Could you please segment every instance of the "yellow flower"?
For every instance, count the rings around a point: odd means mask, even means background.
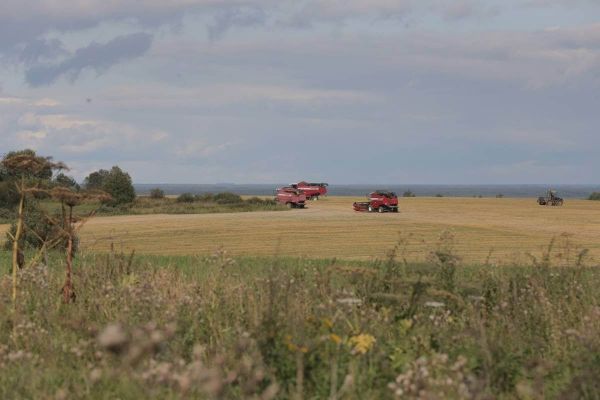
[[[309,349],[308,348],[308,347],[295,344],[292,340],[294,338],[290,335],[286,335],[284,338],[284,342],[289,351],[294,352],[298,352],[307,353]]]
[[[368,334],[359,334],[361,335],[354,336],[349,339],[349,344],[353,347],[352,352],[358,354],[365,354],[372,348],[376,341],[376,340],[372,335]]]
[[[326,328],[331,329],[333,326],[333,322],[329,319],[327,318],[322,319],[322,321],[323,324]]]
[[[331,341],[335,343],[337,345],[339,345],[342,341],[341,337],[336,334],[332,333],[329,337]]]
[[[413,323],[412,319],[404,319],[400,321],[400,325],[405,332],[409,330],[412,327]]]

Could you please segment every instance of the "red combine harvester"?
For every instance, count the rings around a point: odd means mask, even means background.
[[[311,183],[303,181],[298,183],[289,185],[293,188],[301,190],[305,193],[307,200],[318,200],[320,196],[325,196],[327,193],[327,189],[328,183]]]
[[[275,201],[281,204],[285,204],[289,208],[304,208],[305,206],[306,196],[302,190],[299,190],[290,186],[286,187],[278,188],[275,192]]]
[[[398,198],[395,192],[380,191],[376,191],[371,193],[367,196],[369,200],[368,202],[355,202],[353,205],[354,210],[357,211],[380,212],[378,213],[389,212],[398,212]]]

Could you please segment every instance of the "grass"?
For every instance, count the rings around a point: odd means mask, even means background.
[[[538,207],[534,199],[406,198],[400,200],[401,213],[384,215],[352,212],[353,197],[332,197],[310,203],[307,209],[278,213],[264,212],[197,215],[150,215],[95,218],[82,231],[83,248],[92,252],[107,251],[114,245],[127,251],[135,249],[139,254],[168,255],[186,255],[209,254],[222,245],[234,256],[269,256],[273,255],[312,258],[336,258],[366,260],[384,257],[387,250],[401,240],[403,244],[403,257],[416,262],[426,262],[431,248],[435,246],[442,232],[451,231],[455,238],[455,252],[467,263],[489,263],[501,265],[523,264],[529,262],[531,254],[539,258],[552,238],[556,238],[556,250],[566,247],[589,249],[589,257],[600,260],[600,202],[569,200],[563,208]]]
[[[135,215],[168,214],[195,214],[228,213],[259,211],[278,211],[288,209],[270,200],[256,197],[248,198],[240,198],[240,201],[228,203],[222,203],[210,200],[202,200],[190,202],[178,202],[176,198],[167,197],[160,199],[154,199],[147,197],[138,197],[133,204],[119,207],[112,207],[102,206],[92,203],[85,203],[78,207],[78,213],[83,214],[88,214],[98,209],[98,216]],[[48,213],[57,213],[60,209],[60,203],[52,201],[46,201],[41,204]]]
[[[222,250],[206,256],[142,256],[131,258],[128,253],[83,254],[78,258],[74,278],[77,300],[75,304],[62,305],[59,294],[63,276],[61,256],[54,255],[50,266],[21,271],[17,311],[11,311],[9,277],[0,275],[0,398],[179,399],[268,399],[521,398],[598,398],[600,394],[600,270],[577,260],[553,264],[549,253],[532,264],[502,268],[462,265],[452,252],[453,240],[448,234],[432,250],[429,263],[402,262],[401,246],[379,261],[348,261],[286,257],[232,257]],[[7,265],[8,254],[0,253],[1,265]]]

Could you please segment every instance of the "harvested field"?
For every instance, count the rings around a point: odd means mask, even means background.
[[[488,260],[499,263],[523,262],[528,259],[527,252],[540,256],[555,237],[555,254],[575,257],[579,248],[590,249],[590,256],[600,260],[600,202],[567,200],[566,206],[558,208],[537,206],[534,199],[415,198],[400,199],[401,212],[382,214],[357,213],[352,210],[352,202],[360,199],[347,197],[331,197],[310,203],[308,209],[283,212],[264,212],[200,215],[155,215],[104,217],[93,219],[82,233],[83,248],[95,251],[108,250],[113,243],[119,249],[136,250],[140,254],[181,255],[207,254],[222,246],[233,255],[277,255],[325,258],[369,259],[375,257],[382,257],[400,241],[400,254],[411,260],[424,260],[435,246],[442,232],[450,231],[454,238],[455,252],[468,262],[479,263]]]

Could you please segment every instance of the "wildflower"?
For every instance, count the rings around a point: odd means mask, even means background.
[[[400,324],[402,328],[404,331],[408,331],[413,325],[413,320],[411,319],[404,319],[400,321]]]
[[[342,341],[341,337],[336,334],[332,333],[329,337],[331,341],[335,343],[337,345],[339,345]]]
[[[354,336],[349,339],[349,344],[353,347],[352,352],[356,354],[365,354],[373,347],[376,340],[372,335],[368,334],[359,334],[361,335]]]
[[[100,346],[112,352],[116,353],[120,353],[128,342],[128,338],[126,334],[121,325],[117,324],[113,324],[108,326],[99,334],[98,339]]]

